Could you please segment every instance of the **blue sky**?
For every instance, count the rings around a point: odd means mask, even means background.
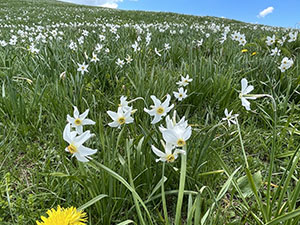
[[[64,1],[94,6],[105,6],[115,8],[130,10],[136,10],[157,11],[172,12],[195,15],[204,16],[206,15],[211,16],[224,17],[247,22],[263,24],[267,25],[300,28],[300,0],[61,0]]]

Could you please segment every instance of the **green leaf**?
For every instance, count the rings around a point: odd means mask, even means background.
[[[126,225],[132,223],[136,224],[135,223],[135,222],[131,220],[127,220],[125,221],[124,221],[120,223],[116,224],[119,225]]]
[[[297,209],[292,211],[284,215],[278,217],[266,223],[265,225],[274,225],[281,224],[281,222],[291,219],[297,216],[300,216],[300,208]]]
[[[251,186],[246,175],[242,177],[240,177],[237,181],[237,183],[241,190],[244,197],[244,198],[249,197],[253,194],[251,187]],[[259,189],[262,183],[262,176],[260,170],[253,175],[253,177],[254,183],[256,187],[257,191]]]
[[[104,194],[101,194],[97,196],[86,203],[78,208],[78,212],[79,211],[83,210],[92,205],[98,201],[99,201],[103,198],[108,196]]]

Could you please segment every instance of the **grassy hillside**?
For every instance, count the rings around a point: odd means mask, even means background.
[[[299,189],[299,124],[300,38],[297,30],[249,24],[231,20],[212,17],[201,17],[168,13],[117,10],[74,5],[55,1],[21,1],[1,0],[0,6],[0,224],[34,224],[52,208],[73,206],[77,208],[94,199],[84,210],[88,216],[88,224],[118,224],[124,221],[137,224],[179,224],[179,213],[182,224],[205,224],[268,224],[297,224],[300,219],[298,205]],[[185,128],[191,127],[192,134],[183,147],[176,146],[187,154],[180,154],[174,162],[156,162],[157,156],[152,150],[152,145],[163,151],[164,147],[160,140],[165,138],[158,127],[166,127],[165,116],[157,124],[150,124],[153,119],[144,109],[151,109],[153,95],[163,102],[171,95],[170,105],[175,104],[169,113],[171,118],[176,109],[177,121],[184,116],[188,123]],[[96,125],[86,125],[83,129],[95,134],[84,145],[98,151],[85,163],[77,161],[63,136],[68,114],[72,117],[75,105],[81,114],[89,108],[88,118],[94,121]],[[110,126],[112,119],[106,111],[118,111],[121,96],[127,97],[134,122],[120,125],[120,129]],[[184,88],[188,96],[180,102],[175,96],[180,86],[180,80],[188,75],[192,80]],[[182,210],[176,209],[180,182],[185,179]],[[241,96],[241,81],[245,77],[254,90]],[[241,102],[242,97],[250,97],[251,110],[245,109]],[[225,120],[224,109],[232,110],[239,117],[229,116]],[[117,172],[117,176],[103,166]],[[252,97],[246,94],[261,94]],[[186,166],[186,177],[182,172]],[[275,46],[280,53],[274,53]]]

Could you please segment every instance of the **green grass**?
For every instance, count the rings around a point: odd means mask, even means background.
[[[271,100],[267,98],[251,100],[251,112],[245,110],[238,96],[241,89],[240,80],[245,77],[255,88],[253,93],[273,95],[277,105],[276,146],[272,184],[279,185],[289,164],[298,156],[295,152],[299,144],[299,75],[299,61],[300,37],[294,42],[285,42],[280,56],[270,56],[270,47],[265,44],[266,37],[275,34],[277,39],[288,34],[289,30],[212,17],[200,17],[170,13],[161,13],[115,10],[80,6],[52,1],[5,1],[0,2],[0,40],[8,42],[13,34],[19,38],[15,46],[0,47],[0,224],[33,224],[49,209],[58,205],[79,207],[95,197],[103,194],[108,196],[85,209],[89,216],[89,224],[117,224],[126,220],[132,220],[141,225],[136,206],[139,206],[146,224],[151,224],[142,205],[135,202],[132,193],[109,173],[77,161],[64,151],[67,143],[61,138],[66,122],[66,116],[73,113],[73,106],[77,106],[80,112],[90,108],[89,118],[95,121],[96,125],[87,127],[96,135],[86,145],[99,150],[92,159],[116,172],[132,185],[149,210],[153,224],[165,224],[159,188],[153,193],[154,189],[161,180],[162,164],[155,162],[155,156],[151,150],[151,143],[160,148],[161,135],[156,126],[150,125],[151,119],[143,110],[153,104],[149,96],[154,95],[160,99],[178,89],[176,83],[182,75],[189,74],[193,80],[187,87],[189,97],[180,103],[171,98],[180,117],[184,115],[193,126],[193,134],[188,142],[186,190],[191,192],[183,197],[182,223],[188,223],[188,210],[195,204],[195,211],[202,219],[205,212],[218,200],[206,224],[258,224],[251,213],[262,219],[261,212],[253,194],[246,198],[250,208],[245,210],[243,200],[234,185],[235,180],[246,175],[243,169],[235,170],[244,163],[240,141],[236,127],[224,125],[216,127],[224,116],[225,107],[238,113],[245,150],[252,174],[260,170],[263,182],[259,187],[259,196],[264,203],[267,195],[267,179],[272,145],[274,116]],[[126,126],[120,130],[112,128],[107,125],[111,120],[105,111],[116,111],[121,95],[127,96],[129,100],[139,97],[145,99],[136,101],[132,104],[137,111],[134,115],[135,122]],[[172,223],[175,218],[177,194],[180,176],[180,159],[165,167],[166,182],[164,183],[169,219]],[[297,163],[283,195],[283,202],[290,198],[298,183],[299,168]],[[47,43],[39,42],[34,46],[41,51],[33,55],[28,49],[31,36],[34,40],[41,33],[46,36]],[[76,42],[83,30],[90,31],[84,42],[76,51],[69,48],[70,40]],[[278,67],[284,55],[294,59],[294,65],[282,74]],[[85,58],[86,53],[90,59],[97,42],[104,45],[98,56],[100,61],[94,64]],[[229,37],[236,30],[246,35],[247,45],[241,46]],[[137,24],[142,29],[140,51],[135,53],[131,46],[138,37]],[[120,69],[115,62],[117,58],[124,59],[128,54],[134,60]],[[77,63],[89,63],[88,72],[82,75],[77,71]],[[223,45],[219,41],[225,26],[230,26],[230,31]],[[156,55],[154,49],[162,50],[167,42],[172,48],[167,51],[161,51],[162,57]],[[150,44],[146,47],[145,38],[148,32],[152,33]],[[197,47],[192,41],[203,39],[203,46]],[[117,27],[117,34],[110,32],[112,24]],[[298,216],[286,224],[297,224]],[[100,43],[99,34],[105,35],[106,39]],[[66,70],[66,79],[61,79],[60,74]],[[280,216],[293,210],[285,208]],[[221,29],[213,32],[212,24]],[[59,33],[55,36],[50,33],[54,30]],[[271,215],[278,209],[274,205]],[[171,35],[169,30],[175,30],[176,34]],[[273,195],[278,188],[271,188]],[[300,204],[297,199],[294,209]],[[196,217],[191,224],[197,224]],[[241,49],[249,49],[245,54]],[[206,33],[210,34],[209,38],[204,37]],[[28,32],[23,35],[19,30]],[[133,143],[128,147],[129,139]],[[111,52],[105,53],[107,47]]]

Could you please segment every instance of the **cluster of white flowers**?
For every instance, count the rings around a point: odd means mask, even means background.
[[[127,101],[127,97],[123,96],[122,95],[120,99],[120,103],[118,106],[117,112],[109,111],[107,111],[107,112],[110,117],[114,121],[108,124],[110,127],[116,127],[120,129],[123,124],[128,124],[133,123],[134,119],[130,116],[135,112],[132,107],[128,105],[130,103]]]
[[[163,146],[164,148],[164,152],[158,149],[153,145],[151,147],[153,152],[159,157],[156,161],[169,162],[174,162],[175,160],[178,156],[178,154],[186,154],[186,150],[180,149],[186,145],[186,141],[190,138],[192,132],[191,125],[190,127],[185,119],[185,117],[181,118],[179,122],[176,122],[176,111],[174,111],[173,117],[171,120],[169,116],[166,117],[166,128],[162,126],[159,127],[159,129],[162,134],[164,141],[165,142],[162,141]]]
[[[175,97],[178,101],[181,101],[187,97],[187,90],[183,90],[185,89],[182,87],[186,87],[193,79],[189,78],[189,76],[187,73],[186,77],[181,76],[181,80],[176,83],[178,86],[179,84],[178,92],[173,92],[173,93]]]
[[[293,60],[286,57],[284,57],[281,62],[281,64],[278,68],[282,71],[280,72],[284,72],[290,68],[293,64]]]
[[[78,161],[84,162],[88,162],[91,158],[90,155],[94,155],[97,151],[96,149],[92,149],[84,146],[83,144],[90,138],[94,136],[89,130],[84,132],[83,131],[83,126],[86,125],[93,125],[96,123],[95,122],[91,120],[86,118],[88,114],[89,110],[86,110],[84,113],[80,114],[76,106],[74,106],[73,118],[69,115],[67,115],[67,119],[68,123],[65,127],[63,133],[63,138],[69,145],[64,150],[72,154],[72,157],[76,157]]]
[[[247,42],[245,36],[245,34],[241,34],[240,32],[235,31],[231,36],[232,40],[237,41],[240,43],[238,44],[244,46]]]

